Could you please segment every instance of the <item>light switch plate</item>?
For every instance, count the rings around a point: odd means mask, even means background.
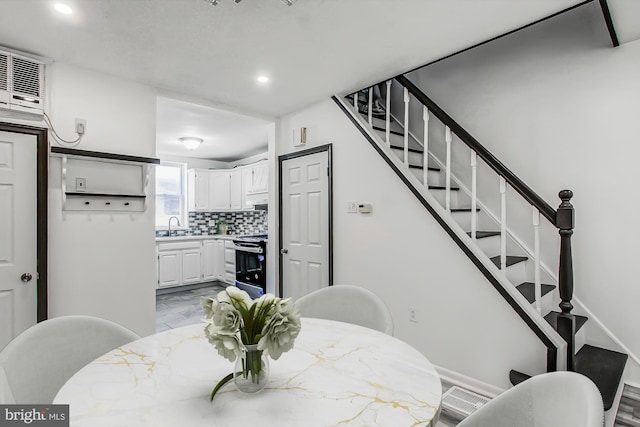
[[[358,209],[358,202],[354,201],[350,201],[349,203],[348,201],[347,213],[357,213]]]
[[[76,187],[77,188],[75,188],[77,192],[82,192],[86,191],[86,180],[87,179],[78,177],[75,181]]]

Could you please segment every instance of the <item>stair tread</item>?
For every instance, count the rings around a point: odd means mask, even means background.
[[[476,239],[480,239],[485,238],[496,236],[500,236],[501,233],[498,231],[476,231]],[[467,236],[468,234],[471,238],[471,232],[467,232]]]
[[[524,282],[516,287],[521,294],[527,299],[529,303],[534,303],[535,299],[535,284],[532,282]],[[541,295],[544,296],[556,288],[554,285],[545,284],[541,284]]]
[[[527,260],[528,258],[527,257],[519,256],[507,256],[506,259],[506,266],[508,267],[513,265]],[[499,255],[490,258],[493,263],[499,268],[501,268],[501,264],[500,257]]]
[[[509,374],[509,378],[512,385],[515,386],[524,381],[530,378],[531,378],[531,376],[518,371],[512,370],[511,370]]]
[[[410,163],[409,168],[414,169],[419,169],[423,170],[425,168],[421,165],[414,165],[411,164]],[[433,171],[439,172],[440,170],[440,168],[429,166],[428,165],[428,170]]]
[[[414,153],[423,154],[423,150],[409,147],[408,151]],[[399,145],[395,145],[391,144],[390,147],[391,149],[403,151],[404,149],[404,147]]]
[[[545,320],[555,329],[557,330],[557,317],[560,312],[554,311],[548,312],[548,314],[544,316]],[[588,319],[587,317],[582,315],[574,314],[576,321],[576,334],[580,329],[585,323]]]
[[[393,134],[401,136],[403,136],[405,135],[401,132],[400,131],[390,130],[390,133]],[[373,128],[373,129],[377,131],[386,132],[385,128],[383,128],[374,125]]]
[[[617,352],[585,344],[575,356],[575,370],[591,379],[597,386],[602,396],[605,410],[611,409],[613,404],[618,387],[620,383],[628,356],[627,354]]]
[[[451,212],[471,212],[472,210],[473,209],[469,207],[467,208],[453,208],[452,207]],[[476,208],[476,212],[480,212],[480,208]]]
[[[433,190],[446,190],[446,187],[444,186],[434,186],[430,185],[429,184],[428,189]],[[457,187],[451,187],[450,190],[453,191],[458,191],[461,189]]]

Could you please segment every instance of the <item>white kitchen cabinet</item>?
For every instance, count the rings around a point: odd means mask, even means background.
[[[242,209],[242,170],[236,169],[230,172],[229,191],[229,209],[234,210],[238,210]]]
[[[221,239],[216,239],[214,248],[214,268],[216,277],[215,278],[216,280],[225,281],[225,240]]]
[[[242,209],[249,210],[253,210],[254,208],[252,203],[250,203],[250,199],[247,197],[247,193],[253,186],[253,168],[249,167],[245,167],[241,169],[241,199]]]
[[[225,263],[225,281],[229,284],[235,284],[236,276],[236,263],[235,244],[231,241],[225,241],[224,261]]]
[[[202,282],[201,259],[202,250],[201,249],[202,241],[190,241],[188,242],[175,242],[160,243],[157,245],[158,255],[158,287],[176,286],[194,283]]]
[[[188,188],[187,192],[188,198],[188,211],[207,211],[210,207],[210,203],[209,199],[210,195],[210,187],[209,183],[210,177],[210,170],[192,169],[188,171]]]
[[[256,204],[260,204],[267,203],[268,193],[268,162],[262,161],[247,167],[243,172],[242,178],[243,184],[242,195],[243,193],[243,209],[253,209]]]
[[[220,269],[217,268],[216,259],[216,250],[217,240],[203,240],[202,247],[202,277],[203,281],[210,281],[217,280]]]
[[[264,193],[268,192],[268,162],[265,161],[257,163],[252,167],[253,171],[253,183],[252,192],[257,193],[261,192]]]
[[[198,283],[202,280],[201,263],[201,248],[196,249],[184,250],[182,253],[182,284]]]
[[[182,251],[164,251],[158,253],[158,287],[173,286],[181,285],[182,275]]]
[[[210,210],[213,211],[230,210],[230,182],[231,176],[228,171],[210,171],[209,180],[209,188]]]

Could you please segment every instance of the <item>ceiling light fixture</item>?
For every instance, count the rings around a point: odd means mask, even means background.
[[[65,4],[61,3],[57,3],[54,5],[54,9],[60,13],[63,14],[67,15],[72,14],[73,11],[71,7]]]
[[[221,0],[203,0],[207,3],[211,5],[216,6],[219,2]],[[282,3],[287,5],[289,6],[293,5],[293,3],[297,0],[281,0]],[[234,0],[236,4],[237,3],[238,3],[242,0]]]
[[[203,139],[194,137],[181,137],[183,138],[179,138],[180,142],[189,150],[194,150],[198,148],[201,144],[203,141]]]
[[[269,82],[269,78],[267,76],[261,75],[262,76],[258,76],[256,80],[260,83],[265,83]]]

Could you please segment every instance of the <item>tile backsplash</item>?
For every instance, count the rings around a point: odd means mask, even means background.
[[[267,211],[260,210],[254,211],[214,212],[189,212],[189,230],[177,230],[175,234],[179,236],[192,235],[211,235],[216,234],[216,224],[221,220],[227,221],[228,229],[228,234],[240,235],[257,234],[263,234],[267,233],[267,225],[268,215]],[[156,230],[156,237],[166,237],[168,234],[168,230]],[[211,220],[213,220],[213,225],[209,225]]]

